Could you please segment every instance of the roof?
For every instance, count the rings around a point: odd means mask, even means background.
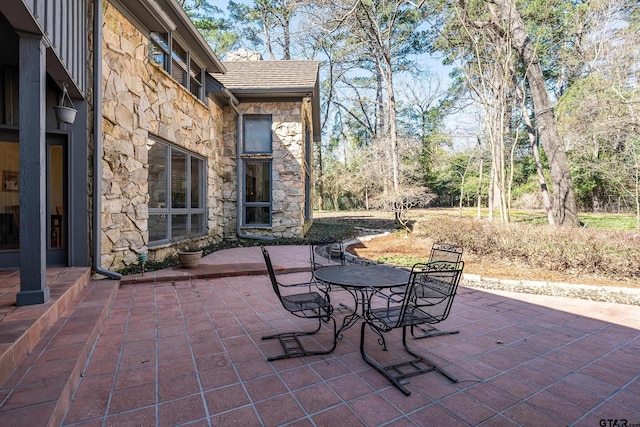
[[[227,74],[212,74],[216,79],[240,98],[245,94],[259,95],[261,93],[273,96],[279,94],[283,96],[314,96],[314,92],[318,78],[318,62],[306,60],[284,60],[280,61],[246,61],[224,62],[224,66],[227,71]]]
[[[226,70],[226,74],[214,73],[210,74],[227,89],[241,102],[254,102],[270,100],[274,101],[286,99],[297,99],[307,97],[311,98],[312,107],[313,135],[314,141],[319,141],[321,137],[320,112],[319,62],[310,60],[290,60],[264,61],[228,61],[223,63]]]

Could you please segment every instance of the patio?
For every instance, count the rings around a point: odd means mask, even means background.
[[[184,270],[172,269],[125,278],[122,282],[72,394],[59,417],[63,426],[125,425],[140,426],[190,425],[243,426],[310,425],[412,425],[574,425],[597,426],[602,419],[640,423],[640,311],[634,306],[555,297],[473,289],[462,282],[449,319],[442,324],[441,329],[460,329],[460,334],[410,341],[412,348],[426,352],[461,381],[452,383],[436,372],[410,379],[408,387],[413,393],[407,398],[362,360],[359,351],[359,327],[348,329],[332,355],[267,362],[266,357],[282,350],[277,342],[260,340],[263,334],[299,327],[303,323],[283,310],[272,291],[258,247],[225,250],[209,255],[192,275]],[[63,353],[69,342],[51,340],[35,349],[0,388],[0,425],[44,425],[38,413],[54,398],[43,391],[49,380],[34,371],[52,372],[65,364]],[[269,248],[280,279],[298,281],[309,277],[309,253],[305,246],[275,246]],[[388,353],[376,356],[392,358],[400,347],[400,330],[387,335]],[[351,296],[345,292],[334,292],[331,302],[352,305]],[[327,327],[318,336],[320,346],[331,341]],[[43,357],[57,349],[58,357]],[[369,343],[373,350],[378,345],[372,338]],[[338,321],[346,313],[338,311]]]

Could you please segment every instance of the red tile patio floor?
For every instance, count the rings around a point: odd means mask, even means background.
[[[600,426],[600,420],[627,420],[628,425],[640,422],[640,308],[633,306],[548,296],[479,290],[462,286],[443,329],[460,329],[460,334],[410,341],[409,346],[428,354],[461,380],[457,384],[434,372],[410,379],[408,398],[362,361],[359,351],[359,324],[346,331],[333,354],[268,362],[265,357],[281,351],[277,342],[260,340],[264,334],[300,327],[303,323],[282,310],[264,273],[258,247],[223,250],[207,257],[202,268],[212,273],[188,277],[177,269],[144,274],[151,283],[140,283],[140,277],[126,278],[121,285],[61,424],[65,426],[228,426],[356,426],[559,425]],[[308,248],[293,246],[269,247],[274,265],[308,270]],[[378,352],[377,357],[392,359],[400,347],[400,330],[387,334],[388,353]],[[354,304],[348,292],[332,293],[333,303]],[[280,279],[296,281],[310,277],[308,272],[281,274]],[[328,345],[330,338],[329,328],[323,328],[315,344]],[[211,277],[236,264],[236,276]],[[11,390],[0,388],[0,403],[10,402]],[[367,344],[376,352],[379,345],[371,338]]]

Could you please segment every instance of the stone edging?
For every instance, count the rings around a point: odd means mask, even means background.
[[[462,273],[464,286],[477,289],[497,290],[542,295],[567,297],[594,301],[615,303],[640,306],[640,289],[621,287],[614,287],[555,282],[534,281],[511,279],[500,279],[483,277],[479,275]],[[344,248],[358,243],[387,235],[391,232],[364,235],[358,238],[343,242]],[[359,263],[374,263],[369,260],[355,256],[345,251],[345,258],[348,262]],[[366,230],[371,232],[376,230]]]

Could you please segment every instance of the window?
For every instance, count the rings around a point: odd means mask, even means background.
[[[244,161],[245,169],[245,215],[244,219],[245,225],[270,226],[271,222],[271,161]]]
[[[244,141],[243,149],[244,153],[272,153],[272,130],[271,132],[272,119],[272,115],[246,115],[244,119],[243,129]]]
[[[271,226],[272,194],[271,166],[272,142],[272,115],[244,115],[243,120],[243,142],[244,194],[243,207],[244,211],[243,226],[259,226],[266,227]]]
[[[174,80],[175,80],[183,86],[188,88],[187,71],[187,52],[178,44],[174,41],[172,44],[172,50],[171,55],[172,59],[171,74]]]
[[[151,33],[150,37],[149,50],[148,56],[150,61],[158,65],[164,69],[168,68],[169,47],[168,42],[168,34]]]
[[[205,222],[205,163],[204,158],[172,146],[155,138],[149,138],[147,142],[149,165],[149,244],[158,244],[181,240],[204,235],[206,231]]]
[[[195,62],[188,51],[184,48],[173,38],[171,34],[150,32],[148,55],[149,60],[161,67],[170,74],[172,78],[190,91],[193,95],[202,100],[205,95],[202,89],[204,72],[202,67]]]
[[[190,73],[190,85],[189,89],[193,95],[200,99],[202,96],[201,92],[202,82],[202,77],[203,73],[201,68],[192,61],[191,60]]]

